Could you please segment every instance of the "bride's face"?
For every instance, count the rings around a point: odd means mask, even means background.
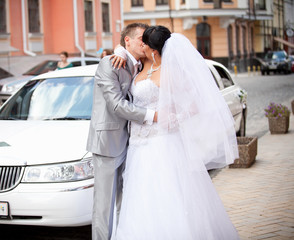
[[[153,49],[148,46],[147,44],[143,43],[143,50],[146,56],[149,60],[153,60],[152,55],[152,51],[155,55],[156,50]]]

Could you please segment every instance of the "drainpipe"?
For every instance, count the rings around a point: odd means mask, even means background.
[[[26,0],[22,0],[21,2],[22,10],[22,23],[23,39],[23,50],[25,54],[32,56],[36,56],[36,54],[35,53],[28,50],[27,47],[27,39],[26,24],[25,7],[25,3],[24,1]]]
[[[84,51],[79,44],[78,23],[77,6],[77,1],[75,0],[73,0],[73,4],[74,18],[74,24],[75,40],[75,45],[81,53],[81,57],[84,57],[85,55]]]

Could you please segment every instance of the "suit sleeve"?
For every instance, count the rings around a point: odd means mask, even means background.
[[[98,66],[95,76],[96,81],[98,85],[101,89],[109,111],[113,111],[113,113],[120,117],[131,121],[135,121],[143,125],[147,110],[148,109],[136,106],[132,103],[126,100],[122,92],[121,84],[119,80],[118,70],[113,69],[110,62],[109,57],[101,60]]]

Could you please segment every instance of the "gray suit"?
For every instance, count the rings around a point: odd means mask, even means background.
[[[118,211],[120,207],[121,195],[121,176],[122,166],[126,156],[129,135],[127,129],[127,124],[129,120],[143,124],[147,109],[138,107],[126,100],[134,71],[133,62],[129,59],[127,60],[126,69],[117,70],[112,68],[108,55],[101,60],[96,71],[94,89],[92,114],[87,145],[87,150],[93,153],[93,160],[95,175],[94,200],[92,228],[92,238],[102,240],[110,238],[112,229],[112,219],[115,195]]]

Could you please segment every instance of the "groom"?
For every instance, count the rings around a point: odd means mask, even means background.
[[[126,68],[114,69],[111,64],[110,56],[105,57],[99,62],[95,77],[92,114],[89,131],[87,146],[87,150],[93,154],[94,176],[94,191],[92,225],[92,240],[106,240],[111,238],[112,230],[114,203],[116,199],[117,210],[120,210],[122,184],[121,175],[126,157],[128,140],[129,136],[127,129],[127,125],[128,121],[134,121],[142,124],[146,123],[151,125],[155,114],[153,110],[138,107],[126,100],[133,77],[137,74],[139,65],[141,64],[139,59],[145,57],[143,50],[142,37],[144,30],[149,26],[139,23],[136,23],[126,26],[121,35],[121,45],[127,49],[127,59]]]

